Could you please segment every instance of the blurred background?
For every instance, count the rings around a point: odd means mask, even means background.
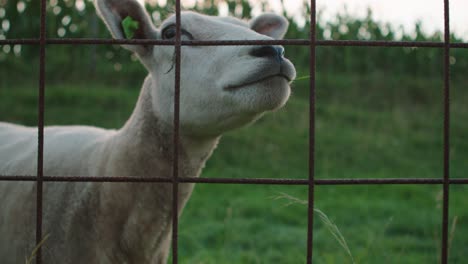
[[[443,178],[443,50],[438,48],[364,47],[343,47],[321,46],[317,48],[315,178]],[[326,217],[317,212],[314,224],[314,263],[438,263],[441,248],[442,186],[364,186],[316,186],[315,205]],[[180,263],[305,263],[307,227],[307,186],[230,185],[198,184],[180,220]],[[46,94],[45,121],[47,125],[83,124],[118,129],[131,114],[146,72],[133,55],[118,46],[108,45],[48,45],[46,52]],[[309,48],[299,46],[286,46],[286,55],[296,66],[298,78],[293,84],[293,95],[284,108],[261,119],[255,125],[225,134],[201,177],[308,178],[309,151]],[[317,40],[338,40],[443,41],[443,1],[332,1],[318,0]],[[30,45],[2,45],[0,49],[0,120],[33,126],[37,125],[37,100],[39,47]],[[467,88],[468,50],[452,48],[450,53],[451,113],[450,177],[468,179],[468,92]],[[192,0],[183,2],[184,8],[211,15],[229,15],[247,19],[267,10],[285,15],[291,21],[287,39],[308,39],[310,31],[310,7],[307,1],[248,0]],[[91,0],[49,0],[47,10],[47,36],[53,38],[110,38],[110,34],[96,15]],[[39,0],[0,0],[0,39],[39,38]],[[468,256],[468,214],[466,198],[468,190],[467,186],[451,186],[449,241],[450,263],[462,263]],[[468,23],[463,18],[468,3],[452,0],[451,7],[452,42],[467,42]],[[156,26],[174,11],[174,2],[165,0],[144,2]]]

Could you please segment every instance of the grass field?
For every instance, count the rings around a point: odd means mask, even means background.
[[[401,178],[405,177],[440,178],[443,174],[443,132],[442,77],[433,76],[427,79],[415,79],[408,76],[387,76],[381,72],[365,76],[319,73],[317,81],[316,130],[316,177],[321,179],[334,178]],[[287,186],[198,184],[180,220],[180,263],[305,263],[306,253],[307,219],[307,186]],[[337,226],[346,240],[355,263],[438,263],[440,251],[442,200],[441,185],[419,185],[364,186],[316,186],[315,207],[325,213]],[[262,119],[254,125],[225,135],[203,173],[203,177],[308,178],[309,110],[307,79],[294,83],[293,96],[285,108]],[[56,83],[47,85],[46,100],[46,124],[84,124],[112,128],[120,127],[130,114],[138,95],[139,82],[132,89],[100,83],[87,84]],[[465,81],[455,78],[452,83],[451,128],[451,178],[468,178],[468,94]],[[464,263],[468,256],[468,186],[452,186],[450,200],[450,263]],[[33,83],[13,88],[0,86],[0,120],[31,125],[36,125],[37,93]],[[352,263],[352,259],[331,233],[324,222],[316,215],[314,222],[314,263]],[[293,201],[284,197],[291,196],[300,201]]]

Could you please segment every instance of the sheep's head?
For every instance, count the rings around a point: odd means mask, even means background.
[[[295,69],[291,62],[284,57],[284,49],[280,46],[264,45],[266,46],[182,46],[181,53],[180,107],[180,124],[182,133],[200,136],[216,136],[228,130],[250,123],[266,112],[278,109],[284,105],[290,94],[290,83],[295,77]],[[267,40],[283,38],[289,24],[286,19],[274,14],[265,14],[253,19],[248,23],[235,18],[206,16],[191,12],[181,12],[181,40]],[[151,75],[153,82],[152,94],[153,112],[164,122],[170,125],[173,121],[175,76],[174,54],[175,50],[173,46],[164,46],[124,45],[124,47],[136,53]],[[96,5],[101,16],[115,38],[122,39],[125,35],[121,21],[129,16],[139,24],[132,36],[136,39],[151,39],[174,40],[176,34],[175,16],[171,16],[162,23],[159,29],[155,28],[145,10],[135,0],[96,0]]]

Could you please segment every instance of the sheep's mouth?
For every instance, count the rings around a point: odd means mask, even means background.
[[[283,78],[289,82],[291,82],[291,78],[288,76],[284,74],[280,73],[272,75],[271,75],[250,81],[245,82],[241,84],[235,85],[229,85],[224,88],[224,90],[230,91],[239,89],[240,88],[254,84],[262,82],[275,77],[279,77]]]

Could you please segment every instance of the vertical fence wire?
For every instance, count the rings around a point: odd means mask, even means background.
[[[443,101],[444,99],[443,108],[444,115],[443,148],[443,190],[443,206],[442,221],[441,256],[441,263],[445,264],[448,263],[448,233],[449,211],[450,172],[450,23],[449,8],[450,10],[449,0],[444,0],[444,92]]]
[[[174,114],[174,134],[173,136],[174,142],[173,168],[172,197],[172,260],[173,264],[178,264],[178,207],[179,199],[178,195],[179,191],[179,177],[178,173],[179,169],[179,138],[180,130],[179,132],[180,122],[180,94],[181,54],[181,13],[180,0],[175,0],[176,14],[176,38],[174,47],[175,57],[175,69]]]
[[[36,245],[39,245],[42,239],[42,226],[43,204],[43,176],[44,136],[44,111],[45,105],[44,101],[45,91],[45,65],[46,31],[46,0],[41,0],[40,5],[41,8],[40,13],[40,49],[39,72],[39,82],[38,105],[38,136],[37,171],[36,194]],[[36,254],[36,264],[42,264],[42,249],[39,247]]]
[[[313,239],[314,207],[315,185],[315,118],[316,96],[316,23],[316,0],[310,0],[311,9],[310,20],[310,41],[309,50],[310,54],[309,69],[310,76],[309,83],[310,94],[309,103],[309,171],[308,194],[308,214],[307,237],[307,263],[311,264],[313,255]]]

